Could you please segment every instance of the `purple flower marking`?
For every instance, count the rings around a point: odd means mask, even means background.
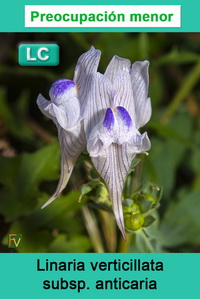
[[[64,91],[68,89],[68,88],[75,87],[75,83],[71,80],[67,79],[60,79],[56,81],[51,85],[53,86],[51,86],[53,93],[54,97],[55,97],[64,93]]]
[[[118,114],[119,112],[119,117],[120,117],[124,124],[125,125],[129,128],[130,128],[132,124],[132,120],[128,112],[124,107],[120,106],[117,106],[119,107],[116,107]]]
[[[111,108],[108,108],[106,112],[105,117],[103,122],[103,126],[107,128],[107,130],[111,131],[109,130],[111,130],[113,125],[114,125],[114,117],[113,112]]]

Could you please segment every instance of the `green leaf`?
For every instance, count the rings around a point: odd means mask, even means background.
[[[164,196],[169,197],[171,192],[174,187],[176,180],[176,172],[178,167],[181,163],[187,150],[191,147],[192,143],[191,139],[192,133],[192,123],[191,119],[188,115],[184,113],[180,113],[171,119],[168,125],[169,129],[164,138],[163,132],[161,135],[162,138],[156,137],[151,138],[152,147],[150,148],[148,159],[146,159],[143,168],[143,175],[144,181],[151,182],[159,186],[163,187]],[[170,131],[174,131],[171,136]],[[159,130],[156,132],[160,132]]]
[[[58,252],[67,253],[83,253],[89,251],[91,248],[91,244],[89,238],[85,236],[79,235],[72,236],[74,237],[70,239],[66,234],[59,234],[55,239],[50,245],[48,249],[48,252]]]
[[[96,169],[94,167],[90,170],[89,175],[89,179],[93,180],[100,179],[100,176]]]
[[[171,203],[162,220],[160,229],[163,236],[163,246],[170,247],[179,246],[186,243],[199,245],[200,241],[200,218],[199,214],[200,208],[200,188],[186,195],[181,198],[176,202]]]
[[[44,194],[41,198],[38,199],[39,204],[33,213],[29,217],[29,221],[34,227],[38,228],[46,226],[52,229],[59,229],[70,232],[70,228],[74,221],[74,225],[73,229],[76,227],[77,218],[74,218],[74,213],[79,210],[86,203],[84,198],[80,203],[78,200],[80,195],[80,191],[72,191],[65,195],[60,197],[56,199],[49,205],[43,209],[40,207],[49,199],[48,195]],[[37,221],[34,220],[37,219]]]
[[[153,216],[149,215],[145,217],[143,227],[148,227],[156,220]]]
[[[128,175],[132,173],[133,172],[134,172],[136,166],[140,163],[141,159],[139,157],[135,157],[133,160],[129,169]]]
[[[2,89],[0,89],[0,114],[1,118],[5,121],[6,125],[8,128],[10,133],[17,138],[22,140],[26,139],[27,140],[33,140],[33,133],[31,129],[27,126],[26,120],[28,108],[28,95],[27,91],[22,92],[15,105],[11,106],[6,100],[5,91]]]
[[[146,235],[142,229],[141,230],[133,234],[129,243],[129,252],[142,253],[152,253],[154,252],[154,248],[152,246],[150,238]]]
[[[5,216],[5,221],[11,221],[16,219],[17,217],[31,213],[37,203],[37,198],[40,194],[39,187],[40,183],[44,181],[51,180],[58,178],[59,174],[58,172],[59,164],[59,148],[58,143],[53,143],[32,154],[23,154],[17,157],[12,158],[8,158],[0,157],[1,170],[0,175],[0,181],[3,185],[3,188],[0,192],[1,199],[0,204],[0,209],[1,213]]]
[[[157,59],[157,63],[162,65],[165,64],[173,63],[176,64],[183,64],[187,63],[196,62],[200,61],[200,55],[192,52],[182,51],[178,51],[175,47],[171,52]]]
[[[82,196],[87,194],[91,192],[96,186],[100,184],[100,182],[92,181],[88,183],[81,186],[81,194]]]
[[[122,201],[123,207],[131,207],[131,205],[135,202],[131,199],[125,199]]]

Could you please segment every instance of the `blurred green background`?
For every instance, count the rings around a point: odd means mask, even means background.
[[[22,33],[0,34],[0,229],[0,252],[167,252],[200,252],[200,88],[199,84],[200,72],[200,34],[147,33]],[[144,240],[135,244],[135,239],[139,237],[139,233],[129,234],[128,241],[124,242],[115,224],[114,217],[103,209],[97,208],[89,197],[83,196],[79,203],[81,186],[89,181],[87,174],[87,164],[84,160],[86,155],[81,155],[69,183],[62,196],[42,211],[41,206],[55,190],[59,178],[60,166],[60,155],[56,129],[53,123],[42,115],[36,104],[37,94],[42,93],[47,99],[50,86],[56,80],[62,78],[72,79],[75,65],[80,55],[92,46],[103,51],[98,71],[103,72],[114,54],[134,61],[148,59],[150,63],[150,85],[149,94],[152,100],[153,112],[151,120],[140,132],[147,131],[152,144],[148,157],[142,158],[135,171],[132,182],[135,189],[146,183],[150,183],[163,188],[163,194],[155,222],[149,229],[151,247]],[[56,67],[23,67],[18,65],[18,43],[34,43],[56,42],[60,47],[60,64]],[[23,247],[16,249],[8,248],[8,233],[23,233]]]

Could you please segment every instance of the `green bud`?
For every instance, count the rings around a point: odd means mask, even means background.
[[[155,185],[151,184],[147,184],[147,185],[143,187],[142,192],[144,195],[149,197],[149,201],[150,199],[155,205],[158,204],[161,199],[162,195],[162,190],[163,192],[162,188],[159,187]]]
[[[134,214],[132,215],[136,214],[139,214],[140,212],[139,206],[137,204],[133,203],[131,206],[127,206],[123,207],[124,214]]]
[[[126,214],[124,220],[125,225],[126,229],[132,231],[136,231],[138,230],[143,226],[144,222],[144,218],[142,214],[136,214],[134,215]]]
[[[107,200],[109,197],[108,191],[106,187],[103,183],[100,183],[98,186],[96,194],[97,199],[98,198],[105,199]]]
[[[154,204],[156,204],[156,199],[152,196],[149,194],[145,194],[145,197]]]

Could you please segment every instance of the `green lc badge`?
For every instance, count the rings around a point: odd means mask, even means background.
[[[59,63],[59,46],[56,44],[20,44],[18,48],[18,61],[19,65],[24,66],[57,66]]]

